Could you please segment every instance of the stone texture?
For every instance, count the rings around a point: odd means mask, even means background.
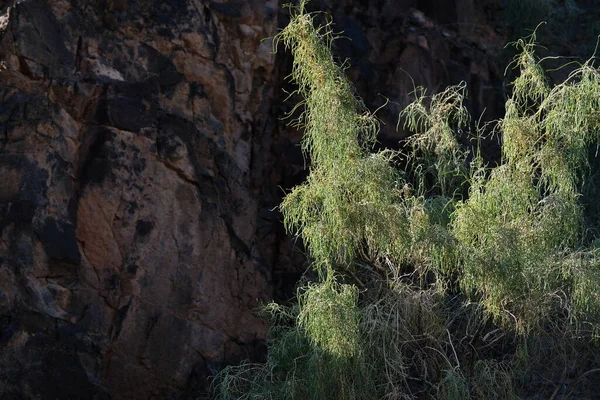
[[[0,56],[6,68],[0,74],[0,337],[0,399],[195,399],[207,390],[207,377],[225,364],[264,357],[265,324],[252,313],[261,302],[289,295],[304,261],[285,236],[275,210],[283,190],[300,182],[306,175],[304,159],[297,145],[300,133],[286,128],[280,119],[292,105],[282,103],[291,58],[283,53],[275,60],[269,39],[287,20],[276,0],[219,1],[197,0],[26,0],[0,3]],[[433,91],[464,79],[470,84],[471,110],[492,112],[502,100],[500,75],[490,60],[503,40],[493,30],[475,31],[460,24],[468,10],[485,28],[493,2],[451,1],[441,9],[436,1],[320,1],[311,6],[330,11],[338,25],[353,40],[337,42],[336,51],[341,58],[349,57],[353,66],[349,73],[368,105],[374,108],[384,102],[379,93],[394,101],[380,116],[385,122],[381,141],[395,147],[404,134],[394,131],[398,110],[407,103],[412,84],[405,70]]]
[[[271,299],[273,255],[263,254],[259,232],[264,198],[274,203],[271,196],[260,197],[262,182],[271,181],[272,163],[265,148],[274,140],[266,124],[272,88],[264,84],[271,75],[274,65],[269,43],[260,40],[275,33],[277,2],[243,2],[238,7],[199,1],[108,1],[26,0],[4,9],[6,22],[1,35],[1,53],[7,69],[1,73],[0,200],[0,397],[42,399],[167,398],[205,389],[207,375],[224,363],[261,355],[265,326],[252,312],[262,302]],[[278,231],[270,226],[265,235]]]

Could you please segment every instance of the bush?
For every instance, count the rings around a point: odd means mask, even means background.
[[[416,100],[401,113],[400,120],[415,134],[407,140],[406,156],[388,150],[371,152],[378,130],[378,120],[366,108],[332,56],[330,47],[334,37],[329,23],[318,28],[302,3],[292,10],[291,23],[276,37],[295,56],[292,77],[303,100],[296,124],[305,130],[302,146],[312,163],[307,181],[287,194],[281,206],[287,230],[303,239],[319,279],[299,286],[296,306],[285,307],[274,304],[265,307],[271,320],[268,362],[226,368],[216,377],[217,396],[222,399],[411,399],[426,396],[439,399],[514,398],[517,379],[525,374],[536,354],[523,351],[551,323],[562,320],[567,332],[588,338],[600,315],[600,252],[594,235],[583,194],[591,196],[589,150],[600,141],[600,72],[589,62],[582,65],[563,83],[551,87],[535,55],[534,37],[516,42],[521,54],[513,61],[520,72],[497,130],[502,133],[502,163],[494,168],[485,167],[477,145],[467,149],[457,138],[466,131],[476,140],[481,133],[470,129],[470,117],[464,106],[465,84],[459,84],[429,98],[422,88],[415,91]],[[396,161],[403,156],[408,160],[405,171],[398,170]]]

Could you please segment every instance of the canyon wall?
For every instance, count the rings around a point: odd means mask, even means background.
[[[265,324],[254,312],[262,302],[289,297],[305,262],[298,245],[285,236],[276,207],[284,190],[303,180],[305,161],[297,145],[301,135],[280,120],[293,105],[283,102],[291,60],[286,53],[272,54],[272,37],[288,18],[277,0],[88,0],[0,1],[0,124],[0,399],[197,399],[206,393],[209,376],[227,364],[264,357]],[[469,106],[474,113],[497,117],[503,103],[502,71],[493,61],[504,41],[491,24],[498,0],[394,1],[325,0],[312,2],[311,7],[328,11],[347,38],[337,42],[335,53],[353,63],[348,74],[372,109],[390,98],[390,105],[379,114],[384,122],[381,139],[385,145],[395,146],[403,134],[395,130],[398,111],[407,103],[414,82],[434,91],[465,79],[470,88]]]

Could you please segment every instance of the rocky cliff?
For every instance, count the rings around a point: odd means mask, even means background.
[[[300,133],[286,128],[280,118],[291,105],[283,103],[282,79],[289,71],[290,57],[281,53],[274,57],[269,39],[287,19],[277,0],[139,0],[26,0],[0,2],[0,54],[3,70],[0,74],[0,387],[1,399],[198,399],[206,390],[208,376],[225,364],[264,357],[265,324],[252,312],[260,303],[289,292],[304,260],[285,236],[276,211],[282,190],[302,180],[304,160],[297,146]],[[351,60],[350,75],[369,105],[376,108],[387,96],[393,103],[380,114],[385,123],[381,141],[394,146],[402,135],[394,130],[398,111],[407,101],[414,81],[433,90],[464,80],[469,84],[471,110],[495,117],[502,103],[501,72],[493,61],[503,42],[491,23],[499,1],[322,0],[311,5],[331,13],[338,26],[350,39],[336,43],[336,53]]]

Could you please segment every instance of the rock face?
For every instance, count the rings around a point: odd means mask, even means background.
[[[283,55],[276,63],[268,40],[285,21],[277,0],[212,1],[196,0],[26,0],[0,3],[0,54],[4,69],[0,74],[0,347],[0,399],[195,399],[207,390],[207,377],[223,365],[264,356],[265,325],[252,311],[261,303],[292,286],[303,256],[293,252],[274,211],[282,192],[278,186],[289,187],[302,179],[304,161],[297,147],[299,132],[282,128],[281,115],[290,105],[282,105],[281,83],[289,68],[289,56]],[[440,24],[459,23],[467,11],[485,18],[485,6],[473,7],[473,1],[448,1],[443,13],[434,1],[316,1],[313,6],[330,11],[352,41],[336,44],[339,55],[350,57],[354,67],[349,72],[370,107],[379,104],[381,92],[400,104],[383,113],[385,141],[394,143],[402,136],[393,130],[398,109],[408,98],[410,77],[432,89],[465,79],[472,85],[472,109],[501,101],[497,71],[487,61],[498,41],[493,32],[483,35]]]
[[[273,138],[267,119],[272,88],[265,84],[271,77],[274,63],[269,42],[260,42],[275,32],[277,7],[276,1],[240,2],[236,5],[191,1],[109,1],[25,0],[4,11],[1,50],[6,69],[2,73],[0,159],[0,397],[41,399],[166,398],[205,386],[205,377],[222,363],[256,356],[266,326],[251,311],[272,295],[273,250],[264,245],[265,226],[274,222],[260,195],[262,182],[271,182],[274,158],[268,151]]]

